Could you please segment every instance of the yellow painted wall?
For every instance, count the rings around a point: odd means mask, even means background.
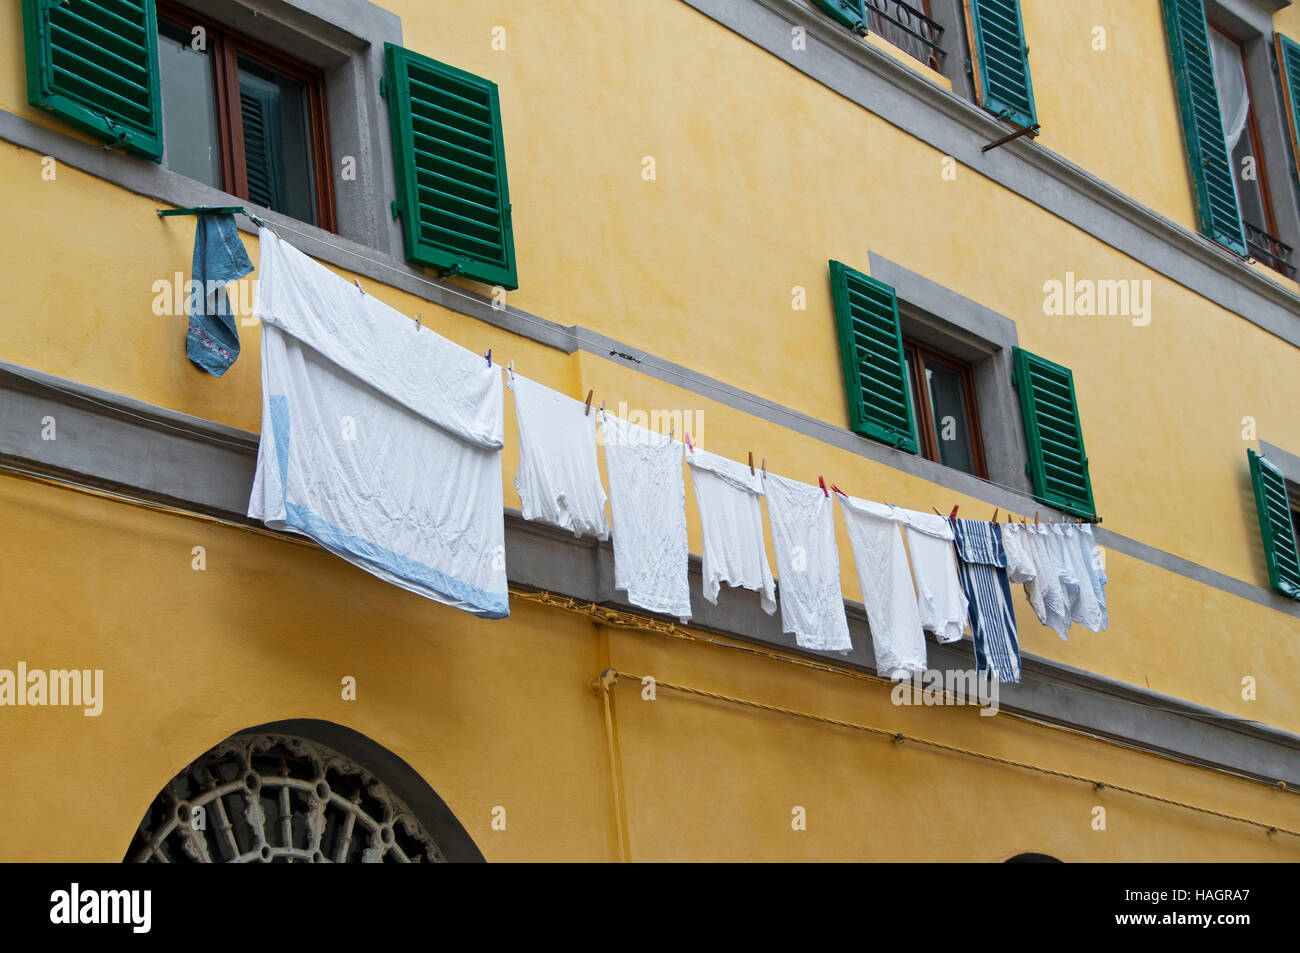
[[[914,735],[1135,788],[1300,831],[1300,797],[1038,727],[961,708],[894,707],[885,686],[700,645],[596,625],[578,616],[515,599],[509,624],[480,621],[386,584],[314,547],[0,476],[0,512],[6,568],[4,611],[4,666],[101,668],[104,672],[104,713],[91,719],[72,708],[4,708],[0,736],[0,859],[118,861],[152,798],[190,760],[238,729],[283,718],[319,717],[355,728],[401,756],[432,785],[490,860],[606,860],[617,856],[616,825],[602,708],[589,683],[606,667]],[[1065,781],[859,733],[659,690],[655,702],[642,701],[637,683],[615,686],[613,704],[628,838],[633,859],[1000,859],[1024,850],[1045,851],[1066,860],[1141,859],[1300,860],[1300,841]],[[795,805],[808,811],[808,831],[795,834],[789,823]],[[341,701],[340,679],[355,676],[357,700]],[[206,571],[192,569],[192,547],[206,548]],[[1091,829],[1097,805],[1107,808],[1107,831]],[[492,810],[506,808],[506,831],[491,830]]]
[[[1257,586],[1268,585],[1245,463],[1244,418],[1253,418],[1259,436],[1300,454],[1300,421],[1294,411],[1300,352],[966,168],[945,182],[939,154],[677,1],[579,2],[561,19],[547,3],[438,3],[393,2],[407,45],[500,84],[521,286],[509,303],[558,323],[582,325],[838,426],[848,426],[825,264],[832,257],[865,270],[872,250],[1016,321],[1022,346],[1074,369],[1098,505],[1107,528]],[[0,531],[8,566],[1,665],[18,658],[106,668],[112,697],[131,700],[95,722],[61,711],[6,710],[0,738],[0,791],[47,777],[51,800],[10,799],[0,815],[0,858],[119,858],[150,797],[185,762],[240,727],[284,717],[328,717],[369,735],[410,761],[448,802],[489,858],[609,857],[614,849],[602,720],[585,684],[606,663],[590,623],[515,602],[509,624],[479,622],[386,586],[330,556],[304,547],[8,480],[0,480]],[[1093,835],[1085,823],[1093,795],[1030,778],[678,699],[640,707],[616,689],[633,856],[985,857],[1029,848],[1083,857],[1296,857],[1239,831],[1123,805],[1130,837]],[[157,203],[62,165],[54,182],[42,180],[40,155],[0,142],[0,257],[15,276],[0,314],[0,359],[248,430],[260,429],[259,330],[242,328],[242,357],[220,382],[184,360],[184,315],[153,315],[154,281],[189,272],[193,222],[155,217]],[[1190,229],[1195,226],[1157,2],[1023,0],[1043,132],[1040,142]],[[1025,651],[1298,732],[1290,688],[1300,675],[1296,619],[1114,552],[1109,556],[1111,629],[1061,642],[1016,601]],[[926,730],[1084,771],[1113,770],[1133,783],[1297,826],[1295,805],[1284,796],[1047,732],[952,713],[896,709],[860,684],[615,633],[608,635],[615,662],[841,716]],[[812,482],[821,472],[855,495],[983,515],[988,506],[587,354],[563,355],[364,278],[366,290],[445,335],[563,391],[633,408],[702,412],[705,446],[740,459],[751,450],[774,471]],[[1042,284],[1071,272],[1088,279],[1150,279],[1153,321],[1045,316]],[[19,14],[7,3],[0,25],[0,107],[67,131],[26,104]],[[961,789],[1030,808],[999,820],[942,796]],[[526,819],[507,834],[488,834],[488,810],[516,803]],[[807,838],[790,840],[788,802],[818,804]],[[514,416],[507,397],[506,505],[516,506]],[[890,785],[909,781],[928,793],[914,807],[888,800]],[[936,818],[960,819],[970,838],[927,839]],[[337,701],[341,674],[359,674],[365,705]],[[844,596],[859,599],[852,557],[840,532]],[[90,786],[123,825],[91,820]],[[1109,52],[1092,54],[1089,29],[1108,23]],[[189,570],[190,547],[209,545],[208,573]],[[693,497],[686,506],[693,552],[701,549]],[[889,803],[889,824],[875,823],[862,804]],[[1242,677],[1259,680],[1258,701],[1241,700]],[[51,834],[45,803],[72,819]],[[507,27],[507,51],[490,48],[494,25]],[[807,288],[807,311],[791,310],[792,287]],[[656,157],[657,180],[641,179],[645,155]],[[139,771],[113,773],[125,750]],[[827,776],[806,790],[809,763]]]

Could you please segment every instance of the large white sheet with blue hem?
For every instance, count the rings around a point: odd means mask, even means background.
[[[500,451],[503,445],[503,386],[501,369],[380,302],[263,228],[259,233],[259,279],[253,313],[262,321],[262,437],[248,515],[274,528],[304,533],[337,555],[387,581],[424,596],[483,617],[504,618],[509,614],[504,556],[504,515]]]

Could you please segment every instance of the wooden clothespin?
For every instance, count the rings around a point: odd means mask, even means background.
[[[584,415],[589,417],[592,399],[595,391],[590,389],[586,398]],[[603,401],[602,403],[602,410],[603,408]]]
[[[761,467],[764,478],[767,476],[766,463],[766,459],[762,457],[762,463]]]
[[[361,284],[358,278],[354,277],[354,283],[359,291],[364,295],[365,293],[364,289]]]
[[[1037,527],[1039,524],[1039,515],[1038,511],[1035,511],[1035,526]]]
[[[932,505],[932,508],[936,514],[942,517],[943,514],[936,507]]]
[[[750,451],[748,455],[748,463],[751,475],[755,474],[752,451]]]
[[[999,510],[996,506],[995,508],[991,522],[996,523]]]
[[[822,490],[827,498],[829,498],[829,492],[827,489],[825,481],[823,476],[819,475],[819,485]]]

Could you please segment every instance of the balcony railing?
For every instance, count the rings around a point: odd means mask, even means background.
[[[1248,249],[1253,257],[1293,280],[1296,276],[1296,268],[1291,262],[1293,249],[1263,229],[1243,219],[1243,224],[1246,235]]]
[[[940,25],[915,8],[899,0],[866,0],[867,24],[869,30],[877,34],[895,46],[941,73],[946,54],[941,45],[944,30]]]

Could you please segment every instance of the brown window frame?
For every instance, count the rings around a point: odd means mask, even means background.
[[[934,414],[924,376],[925,362],[931,361],[957,373],[961,380],[972,451],[973,475],[988,480],[988,475],[972,369],[969,364],[911,338],[903,337],[904,358],[909,364],[921,454],[927,459],[937,463],[941,462],[938,447],[938,439],[934,426]]]
[[[231,29],[173,0],[156,0],[157,20],[171,22],[189,31],[202,26],[213,63],[223,190],[249,201],[238,75],[238,59],[241,54],[302,83],[306,92],[317,226],[336,234],[337,226],[324,72],[235,30]]]

